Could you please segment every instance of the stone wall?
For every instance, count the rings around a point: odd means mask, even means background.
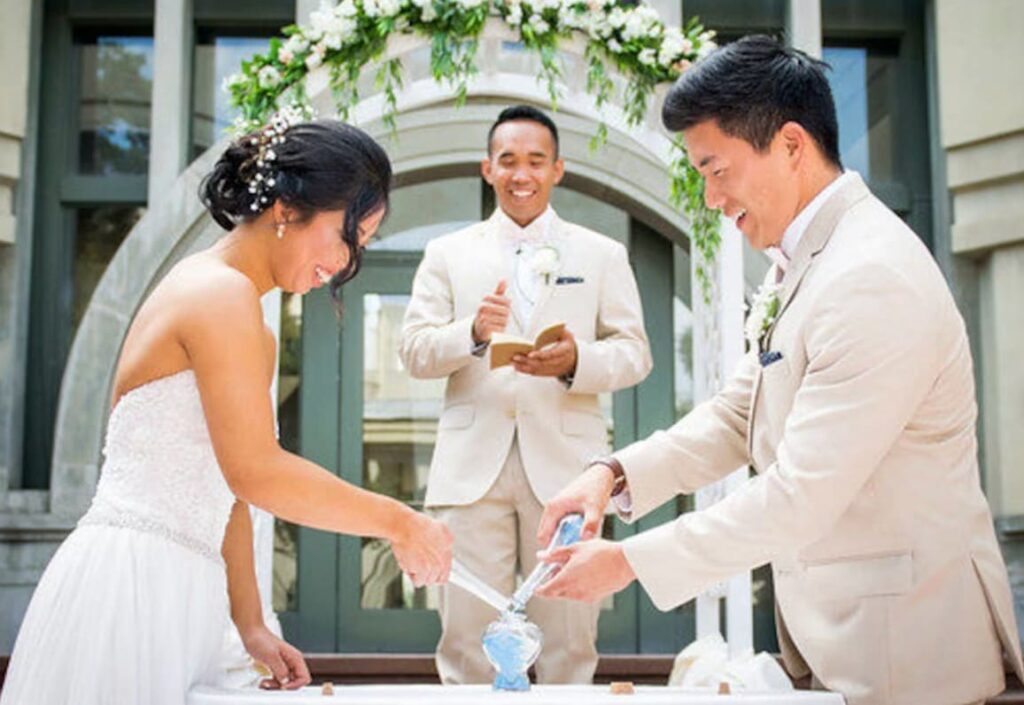
[[[1024,65],[1024,4],[1016,0],[936,0],[935,13],[940,141],[944,154],[951,209],[950,248],[954,257],[971,265],[978,274],[969,296],[977,299],[976,350],[980,350],[979,402],[983,421],[981,439],[986,493],[996,517],[1017,600],[1019,626],[1024,624],[1024,449],[1024,94],[1021,90],[1020,66]]]

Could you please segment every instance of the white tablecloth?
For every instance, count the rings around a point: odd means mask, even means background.
[[[818,691],[798,691],[787,693],[751,693],[720,695],[713,691],[638,685],[632,695],[612,695],[608,686],[536,686],[526,693],[496,693],[488,686],[390,685],[364,685],[352,686],[334,685],[334,698],[324,697],[319,686],[309,687],[296,691],[229,690],[207,687],[196,688],[189,695],[186,705],[313,705],[335,700],[342,701],[348,705],[610,705],[845,705],[840,694]]]

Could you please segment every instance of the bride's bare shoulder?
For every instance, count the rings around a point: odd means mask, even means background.
[[[175,302],[180,313],[184,314],[184,322],[200,326],[241,324],[250,323],[262,326],[262,320],[259,291],[247,276],[216,258],[200,253],[185,258],[174,266],[158,287],[164,291],[154,291]]]

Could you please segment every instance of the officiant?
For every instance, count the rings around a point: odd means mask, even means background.
[[[560,219],[550,204],[551,193],[564,174],[556,125],[546,114],[530,106],[513,106],[502,111],[489,131],[481,175],[494,190],[498,206],[489,219],[429,242],[416,274],[402,332],[401,360],[413,377],[448,379],[426,494],[426,506],[448,525],[454,537],[453,556],[496,589],[511,596],[518,573],[525,575],[534,567],[539,546],[535,534],[544,503],[574,478],[589,459],[608,451],[608,428],[597,395],[633,386],[645,378],[652,365],[638,290],[625,247],[614,239]],[[539,683],[590,683],[597,663],[596,637],[599,606],[537,598],[528,605],[528,618],[542,628],[546,645],[536,666]],[[436,652],[438,671],[445,684],[487,683],[493,674],[479,643],[485,627],[497,616],[493,609],[458,587],[443,586],[439,608],[443,632]],[[494,333],[511,333],[531,340],[546,327],[563,322],[566,328],[554,345],[513,358],[513,364],[491,370],[488,346]]]

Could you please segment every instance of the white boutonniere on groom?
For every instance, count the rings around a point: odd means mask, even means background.
[[[761,351],[763,338],[775,321],[778,315],[780,306],[779,294],[782,287],[778,284],[762,284],[755,294],[751,302],[748,316],[745,325],[745,337],[750,350]]]
[[[539,278],[543,280],[545,285],[550,285],[553,276],[559,272],[561,267],[561,254],[558,249],[552,244],[545,243],[538,246],[533,253],[530,262],[530,266],[533,271]]]

